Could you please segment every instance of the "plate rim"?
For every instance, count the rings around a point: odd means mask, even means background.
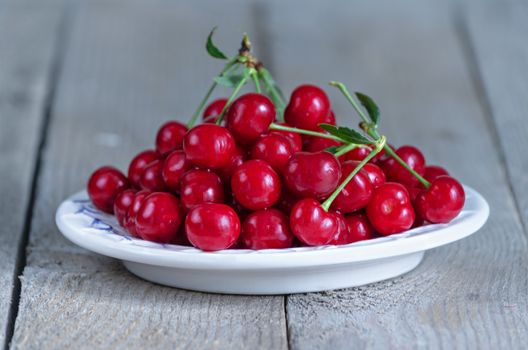
[[[448,244],[466,237],[478,231],[488,219],[490,210],[489,205],[480,193],[468,186],[463,185],[466,192],[466,201],[463,212],[465,216],[458,222],[456,217],[453,223],[429,225],[397,234],[372,240],[367,244],[361,244],[367,241],[351,243],[347,245],[335,246],[303,247],[282,249],[250,250],[246,249],[205,252],[196,248],[147,242],[152,246],[142,246],[131,244],[129,239],[111,239],[111,235],[123,237],[114,233],[103,235],[75,228],[63,217],[73,214],[69,208],[74,198],[87,195],[85,190],[77,192],[61,202],[55,214],[56,225],[64,236],[76,245],[99,254],[118,259],[151,265],[176,268],[207,270],[268,270],[289,268],[316,267],[354,263],[366,263],[370,261],[424,251]],[[426,228],[426,232],[410,235]]]

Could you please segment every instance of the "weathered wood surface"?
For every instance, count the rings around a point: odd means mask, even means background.
[[[41,135],[41,123],[43,122],[56,36],[60,17],[59,5],[60,1],[49,1],[46,7],[36,1],[0,1],[0,172],[1,176],[0,189],[0,346],[4,344],[6,333],[11,333],[12,323],[11,317],[16,311],[10,307],[14,287],[17,282],[19,265],[23,264],[23,260],[18,260],[19,245],[24,250],[27,230],[26,214],[31,200],[31,188],[36,165],[37,151]],[[18,302],[15,288],[14,309]]]
[[[285,9],[277,4],[266,23],[273,39],[269,47],[273,55],[273,70],[281,84],[288,90],[301,82],[312,82],[322,84],[331,79],[345,81],[353,91],[360,90],[372,95],[382,108],[382,130],[394,144],[413,143],[422,149],[431,163],[445,165],[453,174],[482,193],[491,203],[491,217],[485,228],[470,238],[429,252],[422,263],[415,271],[394,280],[360,288],[287,297],[287,317],[290,345],[294,349],[347,348],[488,348],[492,349],[521,348],[528,344],[528,310],[527,306],[528,254],[526,240],[494,139],[486,115],[486,105],[481,104],[462,47],[466,42],[462,41],[452,16],[455,12],[444,3],[416,1],[393,2],[377,1],[350,7],[347,1],[337,2],[331,7],[321,7],[318,3],[302,1],[302,21],[289,21],[289,15],[300,3],[292,3]],[[342,96],[328,87],[337,116],[344,123],[355,124],[358,120]],[[519,88],[516,92],[518,99],[524,90]],[[483,36],[482,42],[489,40],[489,36]],[[522,128],[515,133],[520,137]]]
[[[528,3],[521,1],[510,0],[501,2],[488,0],[483,2],[470,2],[463,7],[465,15],[461,20],[461,25],[467,32],[472,58],[475,62],[475,69],[483,86],[483,98],[489,106],[492,119],[498,135],[498,145],[504,158],[511,184],[522,215],[525,228],[528,227],[528,156],[526,151],[528,147],[528,11]]]
[[[124,349],[212,348],[227,349],[285,348],[287,344],[283,297],[250,297],[203,294],[158,286],[132,276],[116,261],[90,253],[71,244],[60,235],[54,224],[53,212],[63,198],[83,187],[91,170],[105,163],[116,164],[123,169],[134,154],[153,145],[156,130],[161,123],[172,117],[187,121],[222,62],[206,57],[203,41],[217,18],[229,19],[218,34],[218,42],[231,51],[238,49],[238,38],[244,30],[254,31],[252,8],[231,2],[195,1],[187,3],[164,1],[100,1],[78,2],[79,7],[72,11],[67,46],[52,112],[48,146],[45,151],[28,251],[28,264],[24,271],[20,308],[12,344],[19,349],[95,348]]]

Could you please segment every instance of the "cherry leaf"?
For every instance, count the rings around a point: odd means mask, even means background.
[[[372,98],[365,94],[358,92],[355,93],[355,94],[368,113],[371,120],[376,126],[377,124],[378,126],[380,113],[379,108]]]
[[[227,56],[213,43],[212,38],[213,34],[217,27],[214,27],[209,34],[207,38],[206,47],[206,49],[210,56],[211,56],[218,59],[227,59]]]

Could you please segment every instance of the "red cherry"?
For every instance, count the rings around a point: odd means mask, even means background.
[[[432,223],[447,223],[457,216],[463,208],[465,200],[465,193],[461,184],[455,179],[449,176],[440,176],[433,181],[428,189],[419,193],[416,198],[416,206],[417,210],[424,219]]]
[[[235,140],[228,130],[220,126],[212,124],[201,124],[188,131],[184,139],[183,146],[186,156],[189,161],[197,166],[207,168],[216,169],[224,167],[230,164],[231,158],[235,152],[236,148]]]
[[[305,136],[303,140],[303,150],[307,152],[316,152],[323,151],[331,147],[337,147],[343,144],[335,140],[320,137],[312,136]]]
[[[290,226],[293,234],[303,243],[307,245],[314,246],[324,245],[331,241],[336,234],[338,229],[338,220],[334,213],[326,212],[318,201],[310,198],[305,198],[296,203],[292,209],[290,216]]]
[[[156,148],[157,152],[161,155],[166,155],[171,152],[182,148],[182,144],[184,136],[187,131],[187,127],[181,123],[176,121],[169,121],[161,126],[157,133],[156,140]]]
[[[365,172],[368,176],[370,181],[373,186],[373,188],[377,188],[378,187],[386,182],[386,177],[382,169],[378,166],[372,163],[366,163],[362,168],[361,170]],[[347,161],[345,162],[354,166],[354,167],[358,165],[359,165],[360,161]]]
[[[340,213],[338,212],[334,212],[338,225],[338,227],[337,231],[330,241],[326,244],[335,245],[342,245],[350,243],[349,240],[349,228],[346,221],[344,216]]]
[[[294,195],[302,197],[311,197],[319,199],[323,199],[332,193],[336,188],[341,177],[341,167],[339,162],[336,157],[329,153],[324,151],[315,153],[301,152],[295,153],[290,159],[284,170],[283,174],[285,185]]]
[[[230,207],[224,204],[208,203],[203,203],[192,208],[187,215],[185,222],[185,230],[188,238],[192,245],[205,251],[214,251],[228,248],[235,244],[240,234],[240,221],[235,211]]]
[[[368,146],[365,145],[361,147],[357,147],[348,152],[343,156],[346,161],[352,160],[357,161],[361,161],[367,157],[372,151],[372,147]],[[380,152],[373,157],[370,161],[371,162],[375,162],[383,157],[383,156],[385,152],[386,151],[382,150]]]
[[[449,175],[448,171],[443,168],[439,166],[431,165],[425,167],[424,175],[423,175],[426,180],[430,182],[432,182],[437,178],[440,176]]]
[[[242,242],[244,247],[255,250],[264,249],[276,249],[292,247],[294,237],[290,231],[288,217],[278,210],[273,208],[269,209],[261,210],[252,213],[246,218],[242,226],[241,236]]]
[[[114,167],[108,166],[103,166],[93,172],[89,179],[87,186],[87,191],[90,198],[95,207],[107,213],[113,214],[114,201],[117,195],[122,191],[129,187],[128,181],[124,174]]]
[[[158,159],[147,165],[143,171],[139,182],[141,189],[148,190],[153,192],[158,191],[166,191],[167,187],[163,179],[162,173],[163,167],[163,160]]]
[[[366,210],[368,218],[375,230],[383,235],[388,235],[405,231],[411,227],[415,219],[415,215],[409,194],[405,187],[398,183],[388,182],[375,189]]]
[[[139,184],[141,176],[146,166],[159,158],[159,156],[156,151],[152,150],[145,150],[134,157],[130,163],[128,170],[128,178],[132,186],[136,188],[140,188],[140,184]]]
[[[224,191],[222,183],[219,177],[213,172],[202,170],[189,170],[181,179],[180,195],[183,208],[187,211],[193,207],[204,202],[223,203],[224,199]]]
[[[175,240],[184,217],[180,207],[180,203],[178,199],[171,194],[164,192],[154,192],[149,195],[143,200],[136,218],[136,231],[139,236],[145,240],[163,243],[168,243]]]
[[[408,190],[415,213],[415,219],[411,228],[414,228],[422,226],[426,224],[426,222],[419,212],[416,207],[416,199],[419,193],[423,191],[423,187],[406,187],[407,191]]]
[[[114,213],[119,224],[123,226],[127,211],[134,199],[137,191],[134,189],[128,189],[119,193],[116,197],[114,204]]]
[[[216,172],[219,176],[222,181],[226,183],[230,183],[230,178],[231,180],[233,174],[237,167],[244,163],[246,159],[246,151],[241,148],[237,146],[232,156],[228,165],[222,168],[216,170]]]
[[[301,85],[293,91],[288,105],[285,110],[284,116],[287,123],[298,128],[312,130],[318,130],[318,125],[328,118],[328,116],[330,109],[330,103],[328,98],[324,91],[317,87],[312,85]]]
[[[231,181],[231,186],[234,197],[240,204],[246,208],[254,210],[263,209],[273,206],[279,200],[281,192],[281,182],[279,177],[269,164],[261,160],[249,160],[238,167],[233,174]]]
[[[133,236],[138,237],[136,230],[136,219],[140,208],[143,201],[147,196],[151,194],[151,192],[146,190],[141,190],[136,193],[134,198],[130,206],[128,207],[123,224],[123,227]]]
[[[215,100],[208,105],[205,109],[202,116],[204,122],[209,123],[215,123],[228,100],[225,98],[222,98]]]
[[[358,210],[364,207],[368,204],[373,192],[373,186],[366,172],[362,170],[360,170],[336,197],[331,206],[334,210],[338,210],[342,213],[350,213]],[[342,164],[342,179],[344,179],[356,168],[356,164],[352,162],[346,162]]]
[[[300,198],[290,193],[287,189],[283,189],[281,193],[281,196],[279,200],[275,206],[286,214],[289,215],[293,206],[300,200]]]
[[[281,173],[293,153],[290,142],[287,138],[279,134],[272,134],[274,133],[260,137],[258,140],[253,146],[251,152],[251,159],[258,159],[266,161],[275,171]]]
[[[290,142],[291,148],[292,148],[292,152],[295,153],[301,151],[303,146],[303,139],[301,135],[301,134],[295,132],[280,130],[275,130],[270,133],[273,134],[279,134],[286,137]],[[287,124],[282,122],[276,124],[289,127],[291,126]]]
[[[321,122],[322,123],[333,125],[336,125],[336,120],[335,115],[332,109],[330,109],[328,114],[327,115]]]
[[[179,193],[180,183],[181,177],[191,168],[191,164],[187,159],[183,150],[177,150],[170,153],[165,160],[163,165],[162,172],[162,177],[166,185],[172,192]]]
[[[345,217],[345,219],[349,229],[348,243],[352,243],[358,241],[366,240],[374,238],[374,229],[368,220],[366,215],[363,213],[355,213]]]
[[[264,95],[256,93],[248,93],[236,99],[230,106],[226,113],[227,127],[233,135],[237,141],[243,144],[249,144],[255,141],[261,135],[267,132],[270,124],[275,120],[275,107],[269,98]]]
[[[417,186],[419,183],[417,179],[406,169],[401,165],[392,157],[389,157],[381,162],[381,167],[385,173],[389,181],[398,182],[408,186]],[[412,146],[402,146],[396,150],[396,154],[415,171],[422,176],[425,170],[425,159],[422,153],[416,148]]]

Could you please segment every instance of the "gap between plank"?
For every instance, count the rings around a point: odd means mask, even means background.
[[[38,181],[42,165],[43,155],[47,142],[47,136],[52,116],[57,84],[61,73],[62,64],[66,50],[67,43],[69,39],[70,19],[73,9],[72,3],[68,2],[62,4],[58,27],[56,35],[46,87],[42,112],[42,121],[38,135],[39,138],[34,163],[33,173],[31,179],[29,197],[25,213],[25,218],[20,238],[17,247],[15,266],[13,273],[13,286],[7,324],[5,332],[5,337],[4,350],[9,349],[14,333],[16,319],[18,315],[21,292],[21,282],[20,278],[26,265],[27,256],[26,255],[35,203],[38,191]]]
[[[497,121],[493,114],[493,110],[490,98],[485,87],[480,65],[477,58],[477,54],[471,38],[469,28],[465,20],[467,16],[462,4],[457,3],[452,10],[453,14],[454,28],[460,43],[472,84],[476,92],[477,98],[485,116],[485,121],[491,133],[492,140],[498,155],[500,165],[509,191],[513,199],[515,210],[524,232],[525,236],[528,236],[528,230],[524,221],[518,198],[512,183],[512,178],[506,160],[506,154],[498,132],[498,128]]]

